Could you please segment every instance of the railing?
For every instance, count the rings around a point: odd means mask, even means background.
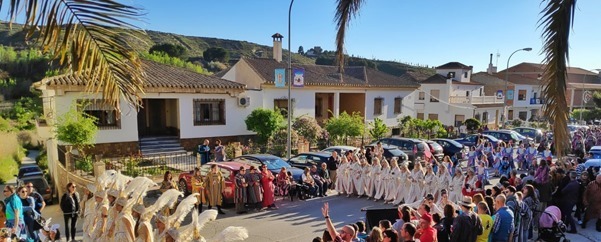
[[[504,103],[502,99],[498,99],[497,96],[474,96],[470,97],[464,96],[451,96],[449,99],[450,103],[457,104],[500,104]]]
[[[122,174],[134,177],[141,176],[145,176],[149,177],[156,176],[162,176],[167,171],[174,173],[174,178],[179,173],[185,171],[190,171],[198,166],[198,161],[196,156],[194,156],[190,153],[168,153],[164,154],[147,156],[133,156],[121,158],[115,158],[101,159],[104,161],[106,170],[116,170],[121,171]]]

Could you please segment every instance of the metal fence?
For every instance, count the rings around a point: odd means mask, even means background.
[[[121,171],[121,173],[132,177],[143,176],[151,177],[154,176],[162,176],[167,171],[174,173],[174,177],[181,172],[193,170],[197,165],[197,158],[191,153],[166,153],[164,154],[145,156],[134,156],[118,158],[105,158],[101,160],[105,162],[105,169],[110,170],[116,170]]]

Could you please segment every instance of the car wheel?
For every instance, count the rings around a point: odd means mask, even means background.
[[[178,184],[180,192],[184,193],[184,195],[188,195],[189,193],[187,189],[187,184],[185,180],[183,179],[181,179]]]

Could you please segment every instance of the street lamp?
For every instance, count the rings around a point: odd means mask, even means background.
[[[291,159],[291,123],[292,107],[291,90],[292,80],[291,55],[291,12],[294,1],[295,0],[291,0],[289,8],[288,21],[288,48],[289,52],[288,61],[288,99],[287,122],[287,159]]]
[[[503,114],[503,125],[501,126],[505,127],[505,122],[507,122],[508,102],[507,96],[508,88],[509,70],[508,70],[511,57],[516,53],[520,51],[530,51],[533,49],[529,47],[527,48],[525,48],[519,49],[513,52],[509,57],[507,61],[507,66],[505,72],[505,87],[504,98],[505,98]]]

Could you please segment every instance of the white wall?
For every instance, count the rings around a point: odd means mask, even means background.
[[[292,102],[293,113],[293,117],[297,117],[305,115],[315,118],[315,93],[318,92],[328,93],[330,91],[326,90],[318,91],[314,89],[304,88],[292,88],[291,93],[291,98],[295,100]],[[274,109],[274,99],[288,99],[288,88],[280,88],[268,87],[259,92],[262,93],[262,108]]]
[[[366,91],[366,113],[365,117],[367,122],[372,122],[376,118],[382,119],[387,126],[398,126],[398,118],[406,116],[416,117],[415,116],[414,102],[417,97],[417,91],[413,90],[409,91],[401,90],[378,90],[370,89]],[[374,99],[378,97],[384,98],[382,110],[382,114],[375,116],[374,113]],[[404,98],[402,101],[401,114],[394,114],[394,99],[398,97]]]
[[[471,79],[472,70],[456,69],[436,69],[436,73],[445,76],[443,77],[447,77],[447,74],[450,72],[455,72],[455,78],[453,78],[457,81],[464,82],[469,82]],[[466,78],[464,74],[467,72],[468,74]]]
[[[482,86],[476,85],[466,85],[454,84],[453,86],[452,84],[451,96],[461,96],[465,97],[466,95],[466,91],[469,91],[471,96],[480,96],[480,91],[479,91]]]
[[[537,95],[537,99],[541,97],[541,87],[537,85],[515,85],[514,92],[513,106],[516,107],[534,107],[539,108],[543,105],[538,104],[536,105],[531,105],[530,103],[530,99],[534,97],[534,93],[538,94]],[[526,99],[522,101],[519,101],[518,98],[519,90],[526,90]]]
[[[96,136],[96,143],[130,142],[134,141],[138,141],[137,116],[137,113],[135,109],[129,106],[122,100],[120,107],[122,111],[120,120],[121,128],[119,129],[99,129]],[[89,94],[77,92],[68,92],[63,95],[58,95],[53,98],[55,103],[54,107],[55,117],[61,117],[68,112],[72,104],[73,104],[79,99],[98,99],[102,97],[98,94]]]

